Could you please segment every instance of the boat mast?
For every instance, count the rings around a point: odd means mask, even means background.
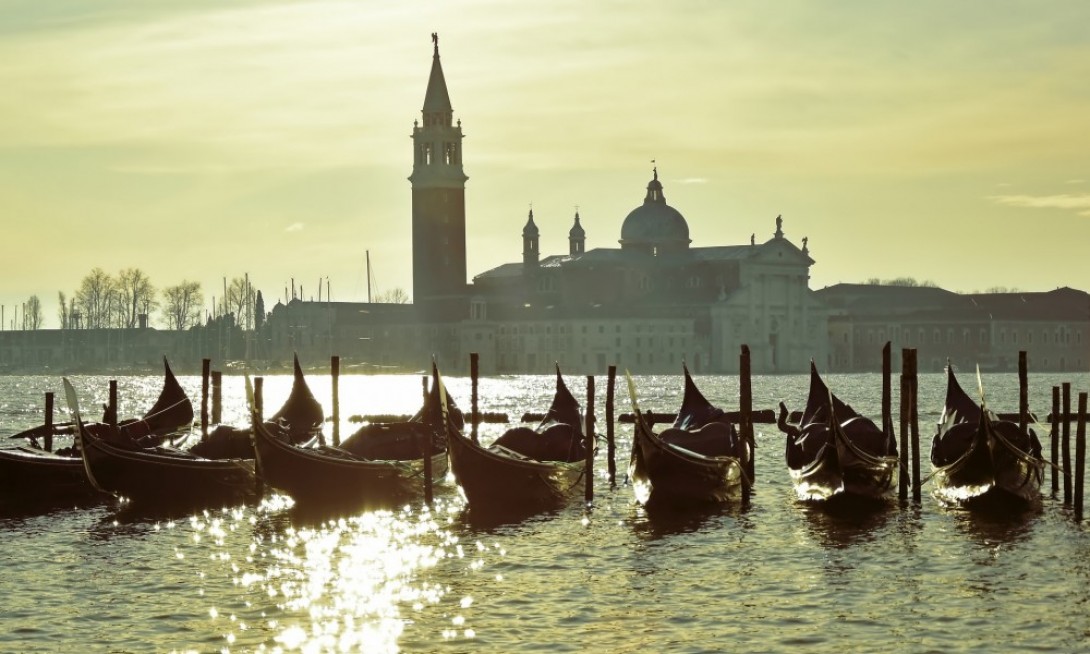
[[[372,301],[371,271],[370,257],[369,256],[369,250],[365,250],[366,258],[366,263],[367,285],[367,296],[369,305]]]

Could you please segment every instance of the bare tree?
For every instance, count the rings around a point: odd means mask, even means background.
[[[149,278],[143,271],[137,268],[129,268],[119,272],[118,287],[120,291],[120,310],[121,326],[130,328],[137,327],[138,317],[141,313],[148,314],[157,304],[155,300],[156,291]]]
[[[83,325],[87,328],[101,328],[109,326],[114,300],[113,296],[116,286],[115,280],[100,268],[96,267],[82,280],[80,286],[75,295],[75,302],[82,315]]]
[[[63,291],[58,291],[58,317],[61,329],[69,329],[69,317],[67,300]]]
[[[42,328],[44,321],[40,299],[37,295],[32,295],[27,301],[24,306],[24,329],[37,330]]]
[[[376,303],[403,304],[408,303],[409,297],[407,293],[403,288],[396,287],[387,291],[381,292],[375,296],[374,301]]]
[[[226,295],[221,306],[224,312],[234,314],[236,324],[245,329],[253,329],[251,310],[254,302],[254,291],[245,277],[237,277],[232,279],[226,290]]]
[[[198,323],[201,317],[201,310],[204,303],[203,293],[201,291],[200,283],[186,280],[175,286],[168,287],[163,290],[163,313],[169,329],[178,330],[183,330]]]

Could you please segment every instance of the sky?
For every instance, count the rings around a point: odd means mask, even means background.
[[[1090,289],[1090,3],[1076,1],[898,2],[846,0],[837,3],[692,0],[662,1],[346,0],[87,0],[75,2],[0,0],[0,300],[9,324],[15,307],[36,293],[45,307],[46,327],[57,327],[57,291],[71,296],[90,269],[141,268],[160,289],[190,279],[201,283],[207,301],[222,295],[223,279],[248,275],[270,307],[293,281],[307,299],[327,282],[334,301],[366,300],[365,253],[370,252],[376,290],[411,289],[411,129],[422,108],[436,31],[452,106],[464,130],[469,277],[521,257],[521,229],[532,205],[544,254],[566,254],[568,229],[577,206],[590,248],[616,246],[624,216],[642,203],[654,159],[667,201],[688,219],[693,246],[740,244],[771,238],[778,214],[791,241],[809,240],[812,287],[908,276],[956,291]]]

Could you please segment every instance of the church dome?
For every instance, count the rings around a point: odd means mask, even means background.
[[[623,249],[643,250],[651,253],[665,251],[685,250],[691,241],[687,222],[681,213],[666,203],[662,185],[657,176],[657,169],[654,169],[654,179],[647,185],[647,194],[643,204],[629,213],[622,226],[620,243]]]

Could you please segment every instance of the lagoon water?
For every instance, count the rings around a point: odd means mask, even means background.
[[[393,511],[329,516],[302,512],[285,497],[267,493],[261,502],[192,513],[153,513],[103,500],[80,506],[43,507],[24,502],[0,508],[3,604],[0,616],[0,652],[418,652],[598,651],[603,652],[959,652],[1090,651],[1090,535],[1057,500],[1047,497],[1029,510],[984,516],[942,507],[925,494],[922,502],[859,515],[835,515],[795,502],[783,461],[783,440],[773,425],[758,425],[757,486],[749,506],[673,515],[649,515],[632,504],[632,491],[624,483],[632,426],[618,425],[618,486],[608,487],[604,439],[597,460],[595,503],[510,522],[481,523],[468,513],[449,481],[439,487],[430,512],[421,502]],[[420,378],[409,376],[342,376],[340,386],[344,436],[354,428],[346,419],[353,414],[410,413],[420,404]],[[44,391],[61,391],[55,376],[0,377],[0,436],[40,423]],[[515,420],[526,411],[543,411],[551,395],[551,376],[518,376],[481,379],[481,411],[507,412]],[[881,403],[879,375],[827,375],[828,386],[860,412],[875,416]],[[773,408],[780,399],[801,409],[809,378],[794,375],[754,377],[754,408]],[[642,408],[672,412],[680,401],[681,376],[636,378]],[[945,388],[942,374],[927,374],[919,379],[923,467]],[[152,403],[161,381],[155,376],[119,378],[120,416],[137,415]],[[1044,416],[1050,410],[1052,385],[1070,380],[1076,393],[1090,386],[1090,374],[1031,375],[1031,409]],[[984,375],[989,404],[1004,411],[1017,409],[1017,375]],[[738,383],[735,377],[697,377],[707,397],[725,408],[737,408]],[[244,414],[242,377],[224,377],[224,421],[241,424]],[[75,377],[85,409],[105,402],[107,377]],[[267,377],[265,407],[279,406],[290,386],[289,376]],[[464,409],[469,406],[469,380],[448,379],[451,393]],[[329,379],[312,373],[308,379],[317,397],[330,398]],[[597,378],[599,430],[604,432],[604,377]],[[199,397],[199,378],[182,377],[191,397]],[[504,425],[485,425],[482,441],[498,436]],[[581,398],[585,381],[571,376],[569,386]],[[618,413],[629,410],[626,397],[618,395]],[[963,372],[962,386],[975,389],[975,380]]]

